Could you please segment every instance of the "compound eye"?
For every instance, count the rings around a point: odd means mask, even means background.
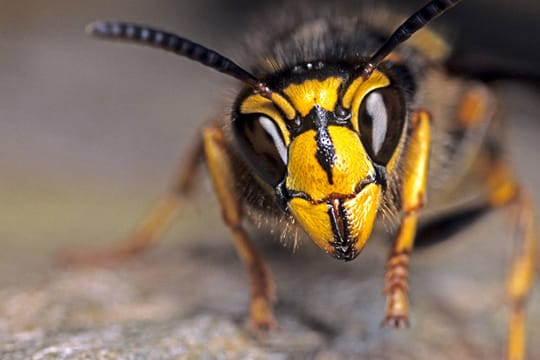
[[[249,114],[247,115],[241,115],[234,119],[233,124],[233,132],[238,143],[242,154],[249,164],[255,171],[257,175],[274,187],[285,178],[288,151],[281,132],[274,120],[263,114]]]
[[[371,91],[365,98],[360,106],[358,118],[359,130],[361,139],[371,159],[380,165],[385,165],[389,162],[399,143],[404,126],[405,120],[405,107],[403,98],[400,92],[394,88],[384,88]]]

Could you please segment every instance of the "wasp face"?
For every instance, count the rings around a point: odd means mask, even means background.
[[[322,249],[339,259],[352,260],[360,251],[371,233],[380,199],[381,189],[377,183],[375,169],[362,145],[358,134],[345,126],[325,126],[323,120],[321,125],[316,129],[307,130],[293,140],[289,148],[289,160],[285,186],[289,199],[290,211],[308,234]]]
[[[318,73],[316,78],[305,72],[302,79],[295,79],[283,87],[275,101],[252,93],[241,98],[233,123],[234,132],[247,161],[261,178],[276,189],[277,194],[285,208],[297,221],[314,242],[325,251],[338,259],[351,260],[357,256],[364,246],[371,233],[386,185],[386,171],[391,169],[402,137],[406,113],[402,94],[391,83],[387,76],[378,71],[367,80],[344,73],[341,69],[331,69],[325,77]]]

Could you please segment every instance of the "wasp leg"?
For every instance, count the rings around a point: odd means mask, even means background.
[[[525,313],[525,302],[533,283],[537,251],[536,237],[535,214],[533,203],[531,198],[519,185],[514,178],[510,166],[501,159],[495,159],[488,174],[487,183],[490,195],[489,200],[491,205],[496,208],[505,207],[514,211],[515,219],[514,249],[506,286],[506,290],[511,309],[508,330],[507,359],[512,360],[521,360],[525,358],[526,346]]]
[[[525,314],[524,314],[526,298],[532,286],[534,274],[534,270],[537,253],[536,246],[536,228],[534,222],[535,215],[532,201],[528,195],[521,191],[515,200],[515,204],[518,208],[518,222],[517,224],[518,234],[515,238],[514,251],[510,272],[508,278],[507,291],[511,306],[511,313],[508,332],[509,334],[507,355],[508,359],[516,360],[525,358],[526,339],[525,322]]]
[[[418,213],[425,203],[425,195],[431,134],[430,129],[430,114],[419,109],[412,116],[412,131],[410,141],[410,147],[406,155],[405,162],[406,175],[402,187],[402,207],[403,213],[400,228],[389,257],[387,261],[385,278],[386,310],[383,325],[389,325],[397,328],[409,325],[408,277],[409,259],[413,246],[418,219]]]
[[[194,187],[194,180],[202,163],[203,157],[203,149],[202,138],[199,138],[189,154],[186,161],[182,163],[171,189],[161,198],[157,202],[151,210],[141,222],[132,234],[119,244],[112,247],[100,249],[74,249],[65,251],[61,255],[61,262],[66,264],[75,265],[93,265],[116,262],[129,259],[141,253],[159,240],[160,236],[168,226],[174,218],[186,196],[190,194]]]
[[[242,213],[238,199],[235,195],[234,177],[231,160],[224,139],[224,135],[221,129],[216,127],[208,127],[204,133],[204,145],[207,162],[216,194],[222,208],[224,221],[231,230],[238,255],[247,267],[250,278],[251,290],[250,313],[250,326],[255,330],[267,330],[276,326],[273,314],[272,306],[275,301],[275,288],[271,273],[265,265],[261,256],[250,240],[242,224]]]

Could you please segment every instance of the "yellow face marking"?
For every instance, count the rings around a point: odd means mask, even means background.
[[[375,221],[380,200],[381,191],[380,186],[373,184],[368,184],[358,193],[358,185],[376,171],[371,163],[358,135],[353,131],[347,128],[339,126],[328,126],[328,133],[334,145],[335,153],[332,171],[333,184],[329,183],[328,176],[316,157],[317,143],[315,139],[316,131],[309,130],[301,134],[293,140],[289,148],[288,174],[286,180],[286,189],[300,191],[308,195],[311,199],[293,198],[289,203],[289,207],[293,215],[312,240],[327,253],[335,253],[331,242],[335,241],[332,222],[329,213],[331,199],[342,197],[347,216],[340,220],[344,220],[350,236],[350,241],[355,241],[354,245],[356,253],[360,252],[370,235]]]
[[[330,254],[334,251],[333,250],[329,243],[333,238],[332,226],[328,212],[328,205],[324,203],[314,205],[308,200],[300,198],[293,198],[289,204],[289,208],[295,219],[299,222],[301,226],[314,242],[326,252]]]
[[[251,114],[258,113],[263,114],[274,120],[283,135],[285,144],[287,147],[290,142],[290,135],[285,123],[280,113],[276,108],[272,101],[258,94],[247,97],[243,102],[240,107],[240,112],[243,114]]]
[[[342,82],[342,78],[338,77],[330,77],[322,81],[316,80],[307,80],[299,84],[292,84],[285,88],[283,92],[289,97],[293,105],[302,116],[307,116],[313,107],[317,105],[328,111],[333,111],[337,102],[339,88]]]
[[[348,226],[351,238],[357,239],[355,246],[356,252],[360,252],[364,247],[372,232],[377,214],[380,201],[381,190],[380,186],[373,184],[369,184],[356,196],[352,199],[344,201],[344,206],[348,216]]]
[[[353,198],[344,201],[343,205],[347,213],[347,218],[342,219],[348,229],[350,236],[350,240],[355,241],[354,245],[355,253],[359,253],[363,248],[370,236],[376,219],[378,206],[379,206],[381,190],[379,186],[374,184],[369,184]],[[329,205],[325,203],[314,204],[308,200],[300,198],[294,198],[289,202],[289,207],[292,213],[304,230],[317,245],[327,253],[331,254],[335,251],[331,244],[334,240],[334,234],[332,228],[332,224],[329,213]]]
[[[315,137],[317,133],[313,130],[309,130],[296,137],[289,147],[288,175],[286,181],[287,189],[301,191],[307,194],[314,200],[320,200],[332,194],[338,194],[349,195],[354,194],[357,186],[361,181],[367,178],[369,174],[374,174],[374,169],[371,163],[358,135],[350,129],[339,126],[328,126],[328,132],[335,148],[335,156],[332,171],[333,184],[329,184],[327,174],[316,158],[317,144]]]
[[[342,102],[343,106],[347,109],[351,109],[352,116],[351,120],[353,128],[357,131],[359,131],[358,122],[358,113],[361,103],[366,95],[373,90],[385,87],[390,85],[390,80],[381,72],[376,69],[366,81],[361,76],[354,80],[345,93]]]
[[[281,95],[277,93],[273,92],[271,95],[271,99],[284,113],[288,120],[292,120],[296,117],[296,112],[293,106]]]
[[[353,100],[358,91],[360,86],[367,87],[371,90],[377,88],[388,86],[390,82],[388,78],[381,72],[377,70],[374,70],[370,77],[366,80],[361,76],[354,80],[351,84],[347,89],[343,98],[342,103],[345,108],[350,108]]]

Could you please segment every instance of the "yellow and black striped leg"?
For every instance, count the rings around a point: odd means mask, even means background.
[[[255,330],[267,330],[276,326],[272,308],[275,301],[275,286],[270,272],[265,265],[261,256],[250,240],[242,224],[242,216],[240,204],[235,194],[234,180],[230,158],[224,139],[224,135],[221,129],[216,127],[208,127],[204,133],[204,147],[208,166],[214,186],[215,191],[222,208],[224,221],[231,230],[237,252],[247,268],[250,278],[251,289],[250,312],[250,326]]]
[[[508,276],[506,289],[511,309],[508,328],[507,360],[525,360],[526,347],[525,304],[533,283],[537,253],[537,230],[535,224],[535,213],[532,199],[519,185],[514,179],[510,166],[501,159],[495,159],[489,172],[487,183],[490,194],[490,202],[493,207],[506,207],[515,214],[514,250]]]
[[[430,114],[419,109],[412,116],[412,130],[409,149],[405,156],[405,178],[403,182],[401,196],[403,213],[400,228],[389,257],[387,261],[385,278],[386,310],[383,324],[397,328],[407,326],[409,322],[408,279],[409,259],[413,246],[418,219],[418,213],[424,204],[430,146]]]
[[[124,241],[112,247],[97,249],[73,249],[65,251],[61,254],[61,262],[66,264],[75,265],[93,265],[116,262],[129,259],[140,253],[158,241],[161,235],[171,222],[180,208],[184,200],[193,190],[194,180],[202,163],[203,157],[203,148],[202,139],[200,138],[189,154],[186,162],[182,163],[172,188],[161,198],[157,202],[133,233],[128,236]]]

